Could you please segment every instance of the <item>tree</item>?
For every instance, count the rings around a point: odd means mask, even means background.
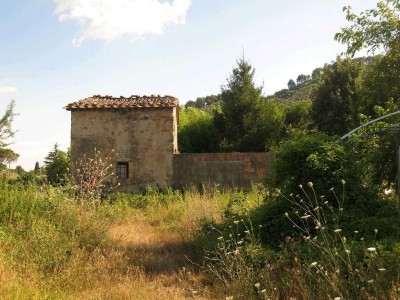
[[[242,57],[237,62],[237,66],[233,69],[226,85],[221,87],[221,110],[220,114],[216,116],[217,121],[215,126],[220,130],[222,139],[221,146],[222,150],[239,151],[252,151],[263,150],[259,141],[257,146],[248,144],[255,141],[251,138],[251,134],[257,126],[260,115],[260,106],[262,90],[262,86],[256,87],[253,81],[255,71],[251,64]]]
[[[336,62],[331,65],[325,65],[321,79],[321,83],[315,93],[315,98],[312,107],[312,114],[314,122],[318,129],[326,133],[333,134],[337,134],[341,135],[347,132],[358,124],[357,116],[360,103],[360,89],[357,78],[358,79],[364,66],[362,62],[357,62],[350,59],[342,59],[338,57]]]
[[[52,151],[48,155],[45,159],[44,164],[45,162],[45,172],[47,176],[47,180],[53,185],[62,185],[66,183],[68,178],[69,173],[70,157],[70,151],[65,152],[59,149],[59,145],[56,143]]]
[[[400,77],[400,0],[385,0],[377,2],[377,8],[364,11],[358,15],[354,14],[349,6],[343,7],[346,14],[346,19],[353,24],[347,28],[342,28],[341,32],[336,33],[335,39],[340,42],[347,45],[346,55],[353,56],[357,52],[364,48],[373,53],[378,50],[383,50],[383,55],[372,60],[372,64],[367,73],[365,79],[365,94],[369,103],[368,108],[368,113],[372,113],[373,107],[377,105],[384,107],[387,100],[393,99],[397,107],[399,107]]]
[[[293,79],[290,79],[287,84],[288,88],[288,89],[292,89],[296,87],[296,84]]]
[[[313,70],[311,77],[312,80],[315,80],[321,77],[323,73],[323,68],[317,68]]]
[[[37,162],[35,163],[34,172],[36,173],[40,173],[40,169],[39,162]]]
[[[296,80],[298,86],[299,85],[300,85],[304,83],[309,80],[310,80],[310,76],[308,75],[301,74],[299,75],[298,76]]]
[[[216,129],[213,120],[213,114],[214,113],[192,107],[188,107],[180,110],[178,136],[179,148],[182,153],[195,153],[214,152],[218,150]]]
[[[377,8],[364,11],[358,16],[352,12],[351,7],[349,6],[344,7],[343,10],[346,14],[346,19],[353,24],[349,27],[342,28],[341,32],[336,33],[335,40],[347,45],[347,49],[346,54],[353,56],[357,52],[364,48],[368,48],[368,51],[373,52],[380,49],[384,50],[386,53],[391,52],[395,52],[399,53],[400,47],[400,0],[386,0],[377,2]]]
[[[0,119],[0,169],[6,168],[6,165],[17,160],[19,155],[14,152],[10,149],[5,148],[10,144],[8,140],[13,137],[15,132],[12,129],[11,125],[15,116],[14,109],[15,102],[11,101],[6,110],[5,114]]]

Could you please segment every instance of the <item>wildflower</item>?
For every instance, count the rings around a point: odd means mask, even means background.
[[[316,211],[320,209],[320,207],[318,206],[314,208],[314,211]]]
[[[328,190],[332,191],[334,190],[334,187],[333,187]]]
[[[239,244],[239,245],[243,243],[243,240],[241,240],[236,243]]]
[[[312,182],[308,182],[307,185],[311,188],[313,188],[313,183]]]
[[[233,296],[228,296],[227,295],[226,300],[233,300]]]
[[[342,231],[342,229],[336,229],[335,228],[334,233],[338,233]]]
[[[377,234],[378,233],[378,229],[374,229],[374,233]]]
[[[223,236],[221,236],[216,239],[221,240],[223,239]]]
[[[249,234],[251,233],[249,232],[251,231],[247,230],[245,231],[244,232],[244,233]]]
[[[363,241],[364,239],[364,237],[360,238],[360,241]]]
[[[284,216],[286,217],[290,217],[289,216],[288,212],[285,212]]]
[[[233,251],[233,254],[238,255],[239,254],[239,250],[237,249]]]
[[[374,247],[370,247],[366,249],[368,250],[366,251],[372,252],[376,252],[376,248]]]
[[[375,281],[372,279],[367,281],[367,282],[371,284]]]
[[[387,270],[384,268],[379,268],[378,271],[383,272]]]
[[[317,262],[313,262],[309,265],[312,267],[313,267],[317,266]]]
[[[261,293],[265,293],[266,291],[266,289],[263,289],[259,292]]]
[[[301,189],[304,187],[300,184],[299,187]]]
[[[240,222],[237,220],[236,220],[232,223],[237,224]]]
[[[342,179],[341,181],[342,185],[345,185],[346,183],[346,181]]]
[[[335,297],[334,300],[341,300],[341,297]]]
[[[311,215],[305,215],[300,218],[304,219],[307,219],[311,217]]]
[[[347,249],[344,251],[348,254],[350,254],[350,250],[348,249]]]
[[[259,225],[259,228],[262,228],[263,226],[264,225]]]
[[[260,287],[260,283],[256,283],[254,286],[258,289]]]
[[[358,234],[360,232],[356,230],[356,231],[353,232],[356,234]]]

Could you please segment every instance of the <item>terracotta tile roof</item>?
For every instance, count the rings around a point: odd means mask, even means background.
[[[71,103],[64,107],[65,109],[70,111],[75,110],[84,110],[107,109],[118,109],[141,108],[151,108],[170,107],[174,107],[179,106],[179,102],[177,98],[170,96],[157,96],[153,95],[149,96],[141,96],[133,95],[130,97],[123,97],[117,98],[110,96],[106,96],[94,95],[94,96],[75,102]]]

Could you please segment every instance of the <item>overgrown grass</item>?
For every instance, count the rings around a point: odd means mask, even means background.
[[[379,224],[385,224],[386,213],[381,206],[375,217],[378,233],[367,234],[344,226],[347,221],[341,208],[340,197],[337,205],[327,206],[321,212],[317,208],[334,199],[322,200],[310,190],[295,198],[288,197],[285,201],[297,203],[302,199],[307,205],[298,207],[298,215],[294,210],[276,217],[288,226],[296,226],[279,244],[270,245],[265,237],[267,221],[263,212],[280,195],[256,184],[248,194],[237,190],[220,191],[217,187],[205,186],[202,192],[196,190],[176,191],[169,189],[165,192],[150,188],[142,195],[115,194],[111,199],[98,202],[77,201],[67,189],[33,185],[25,186],[0,182],[0,299],[184,299],[188,298],[211,299],[309,299],[357,298],[362,299],[393,299],[399,297],[399,285],[400,245],[395,232],[390,236],[381,236]],[[322,235],[319,226],[329,228],[327,236]]]

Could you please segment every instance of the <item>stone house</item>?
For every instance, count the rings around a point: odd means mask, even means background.
[[[114,156],[113,164],[115,169],[114,182],[120,184],[119,191],[132,192],[143,190],[149,185],[161,187],[170,186],[181,188],[188,185],[200,185],[208,182],[231,186],[249,187],[253,182],[262,180],[271,173],[271,165],[270,153],[218,153],[196,154],[179,154],[177,135],[179,120],[179,102],[177,98],[170,96],[137,96],[114,98],[116,97],[96,95],[67,105],[65,109],[71,112],[71,152],[72,168],[74,168],[74,163],[85,155],[89,157],[94,155],[94,148],[105,154],[114,149],[118,155]]]

